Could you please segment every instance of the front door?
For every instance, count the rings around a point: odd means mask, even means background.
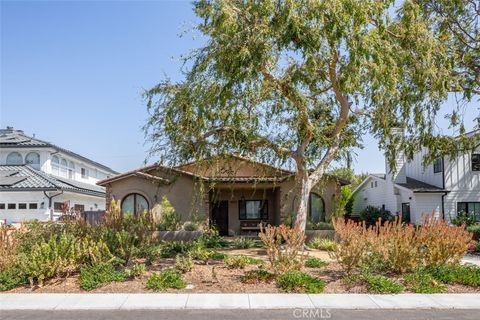
[[[212,225],[216,227],[218,229],[219,233],[219,234],[223,236],[228,235],[228,201],[219,201],[212,204],[212,210],[211,221]]]

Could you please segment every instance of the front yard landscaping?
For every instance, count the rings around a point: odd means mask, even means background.
[[[462,227],[452,226],[445,222],[427,219],[422,227],[416,228],[396,220],[368,228],[360,224],[340,219],[334,221],[337,236],[335,241],[313,239],[304,246],[305,234],[296,229],[284,226],[265,228],[260,235],[260,240],[238,238],[225,240],[214,230],[206,228],[199,239],[188,241],[161,241],[151,236],[155,227],[146,212],[138,219],[126,218],[113,214],[106,219],[106,225],[93,227],[80,222],[43,224],[37,223],[26,224],[21,230],[8,233],[1,229],[0,290],[15,293],[36,292],[61,293],[91,292],[134,293],[138,292],[267,293],[287,292],[326,293],[445,293],[480,292],[480,268],[472,265],[460,265],[459,262],[469,247],[472,235]]]

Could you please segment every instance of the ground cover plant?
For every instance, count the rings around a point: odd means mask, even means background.
[[[305,260],[305,267],[312,268],[320,268],[324,267],[328,265],[328,262],[322,260],[318,258],[311,257]]]
[[[330,239],[316,237],[318,238],[313,238],[308,244],[309,247],[314,249],[318,249],[328,251],[334,251],[336,243],[335,241]]]
[[[322,280],[314,277],[309,274],[297,271],[290,271],[277,276],[277,282],[278,286],[285,292],[306,293],[320,293],[324,291],[325,284]]]
[[[148,279],[146,284],[147,288],[155,291],[159,291],[164,290],[169,288],[180,289],[185,288],[187,284],[181,277],[180,273],[174,269],[167,269],[157,273],[153,273]]]

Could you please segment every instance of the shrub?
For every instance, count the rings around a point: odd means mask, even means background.
[[[441,281],[445,283],[454,284],[460,284],[469,286],[476,287],[480,286],[480,267],[472,265],[462,265],[448,264],[446,265],[427,268],[427,272],[431,274],[434,278]]]
[[[214,250],[212,256],[211,254],[211,259],[214,260],[223,260],[228,256],[227,254],[215,251]]]
[[[90,266],[81,267],[79,279],[80,283],[80,287],[85,290],[91,290],[99,287],[107,283],[117,281],[121,282],[126,280],[128,276],[125,272],[116,271],[114,267],[111,263],[101,263]]]
[[[391,213],[381,208],[376,207],[372,206],[367,206],[364,210],[360,212],[359,216],[361,221],[366,221],[364,222],[368,225],[366,226],[375,225],[379,219],[382,221],[389,221],[392,217]]]
[[[163,196],[161,202],[161,210],[160,221],[157,227],[159,231],[176,231],[181,229],[181,219],[179,215],[178,215],[166,196]]]
[[[16,259],[17,250],[18,242],[15,235],[18,231],[10,229],[9,227],[0,224],[0,270],[4,270],[15,265]]]
[[[145,264],[141,263],[135,263],[131,268],[125,269],[125,274],[130,278],[138,278],[142,276],[146,272],[146,268]]]
[[[324,267],[328,265],[328,262],[322,260],[322,259],[311,257],[312,258],[308,258],[305,262],[305,267],[312,268],[320,268]]]
[[[237,249],[246,249],[251,248],[255,246],[255,240],[254,240],[250,238],[241,237],[233,240],[231,244],[232,246],[233,247]]]
[[[331,223],[323,222],[318,222],[316,223],[309,221],[307,223],[307,230],[334,230],[334,228],[332,224]]]
[[[133,256],[136,251],[136,246],[138,242],[138,239],[135,233],[133,233],[127,230],[123,230],[117,231],[113,229],[104,229],[102,234],[101,239],[107,246],[112,254],[121,259],[127,264]]]
[[[150,265],[155,261],[161,257],[163,252],[162,250],[163,246],[159,244],[146,244],[148,245],[144,245],[139,248],[137,254],[139,258],[144,258],[147,265]]]
[[[277,279],[277,284],[283,291],[287,292],[310,293],[320,293],[324,290],[325,284],[322,280],[314,277],[306,273],[301,272],[297,271],[291,271],[280,275]]]
[[[464,212],[459,212],[456,216],[456,217],[451,220],[452,224],[456,225],[457,226],[461,226],[463,225],[468,227],[474,225],[476,222],[475,217]]]
[[[186,231],[198,231],[200,227],[199,224],[193,221],[188,221],[183,224],[183,229]]]
[[[204,264],[208,264],[210,260],[212,260],[216,254],[217,253],[213,250],[205,248],[202,246],[196,246],[191,250],[189,252],[193,259],[202,261]]]
[[[224,258],[224,262],[227,267],[231,269],[244,269],[246,265],[253,264],[259,264],[263,262],[262,260],[253,258],[247,256],[241,255],[237,256],[227,256]]]
[[[259,269],[254,269],[256,270],[252,270],[245,272],[245,274],[241,277],[241,281],[242,283],[253,284],[257,284],[263,282],[268,283],[272,282],[275,278],[274,274],[265,270]]]
[[[192,250],[193,244],[192,242],[176,241],[165,242],[161,247],[161,257],[164,258],[172,258],[179,254],[185,254],[189,251]]]
[[[327,251],[334,251],[336,243],[336,242],[330,239],[316,237],[318,238],[314,238],[307,244],[310,248],[322,250]]]
[[[367,275],[365,279],[367,286],[368,291],[374,293],[384,293],[382,294],[391,293],[401,293],[404,289],[403,285],[399,283],[384,276],[378,275]]]
[[[368,252],[368,248],[369,230],[366,229],[365,224],[355,223],[354,221],[350,220],[345,221],[344,219],[341,218],[332,220],[335,230],[339,237],[339,243],[334,248],[333,255],[345,271],[348,273],[362,264],[366,257]]]
[[[29,254],[21,253],[18,259],[19,266],[25,276],[27,276],[32,286],[36,282],[42,287],[44,280],[61,275],[67,275],[77,270],[80,262],[83,258],[80,243],[76,237],[63,231],[62,234],[54,235],[46,242],[41,242],[34,245]]]
[[[27,283],[27,279],[26,277],[21,270],[17,267],[11,267],[9,268],[4,270],[0,272],[0,291],[6,291],[18,287]]]
[[[479,233],[480,235],[480,223],[478,223],[468,226],[467,227],[467,231],[470,232],[475,233]]]
[[[259,234],[260,239],[266,248],[271,270],[280,273],[302,269],[304,259],[305,261],[304,248],[305,236],[304,232],[297,227],[292,228],[282,225],[277,227],[273,226],[261,227],[261,231]]]
[[[441,282],[437,280],[429,273],[423,270],[413,273],[405,275],[405,283],[410,290],[416,293],[428,293],[426,294],[440,293],[445,290],[445,286]]]
[[[146,286],[147,288],[152,290],[159,291],[164,290],[168,288],[181,289],[186,287],[186,282],[182,279],[180,274],[177,270],[173,269],[167,269],[157,273],[153,273],[147,281]]]
[[[218,232],[219,231],[214,228],[208,228],[210,229],[206,229],[202,235],[197,241],[200,245],[205,247],[206,248],[219,248],[228,246],[228,242],[222,237],[221,237]]]
[[[182,273],[186,273],[192,271],[194,267],[194,264],[192,258],[190,254],[186,254],[188,255],[177,255],[176,258],[175,264],[175,268]]]

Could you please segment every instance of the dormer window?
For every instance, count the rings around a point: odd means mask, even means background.
[[[472,171],[480,171],[480,154],[472,154],[471,161],[472,159]]]
[[[434,173],[438,173],[443,172],[443,160],[442,158],[438,158],[434,161],[433,166]]]

